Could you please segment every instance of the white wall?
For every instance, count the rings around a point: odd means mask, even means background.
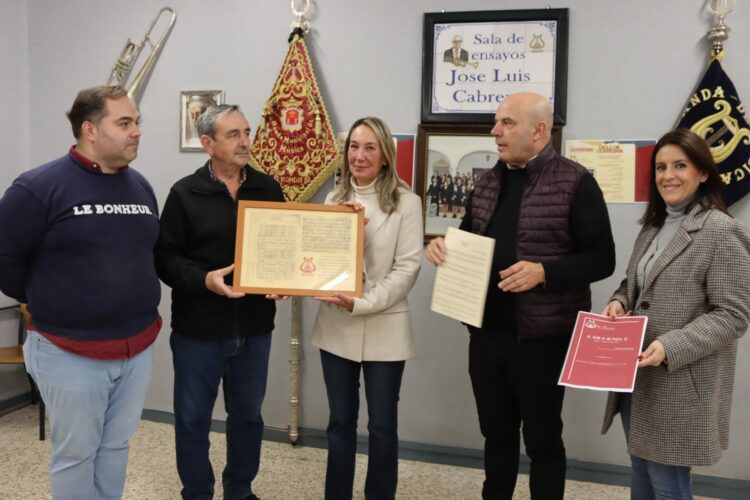
[[[703,2],[630,0],[558,0],[556,7],[570,7],[568,118],[563,138],[655,138],[670,129],[703,70],[707,48],[702,38],[710,24],[702,10]],[[150,179],[162,204],[171,185],[206,160],[203,154],[179,153],[177,125],[179,90],[224,88],[228,102],[242,104],[252,125],[256,124],[285,53],[290,15],[287,2],[275,0],[182,0],[173,2],[179,17],[141,104],[144,134],[136,167]],[[0,169],[0,185],[9,184],[24,162],[29,168],[64,153],[73,141],[64,114],[78,89],[104,82],[127,37],[139,40],[159,5],[152,1],[132,0],[126,5],[110,0],[30,0],[2,4],[2,38],[19,31],[24,41],[0,46],[1,60],[24,76],[29,67],[27,109],[25,75],[20,85],[12,72],[2,71],[0,86],[23,98],[9,100],[20,121],[6,124],[0,139],[13,160]],[[455,9],[458,3],[423,0],[366,2],[346,0],[325,0],[313,5],[308,44],[335,129],[344,130],[357,117],[373,114],[385,118],[396,132],[415,133],[420,115],[422,13]],[[471,448],[482,447],[467,371],[467,333],[459,324],[429,312],[429,297],[434,271],[426,264],[411,297],[419,357],[407,363],[400,408],[400,439],[411,441]],[[604,438],[598,435],[604,402],[603,394],[569,390],[564,407],[566,448],[571,459],[626,465],[627,459],[619,426]],[[701,473],[748,480],[750,439],[744,431],[750,424],[750,339],[740,346],[730,449],[719,464]],[[303,304],[302,426],[325,429],[327,412],[318,352],[308,344],[316,305],[307,299]],[[268,426],[287,425],[289,303],[279,308],[264,415]],[[643,205],[610,205],[618,253],[616,275],[594,286],[594,311],[599,310],[624,273]],[[724,63],[746,104],[750,103],[750,68],[746,63],[750,37],[750,6],[743,1],[726,21],[733,28]],[[150,409],[171,411],[172,370],[167,327],[158,340],[157,362],[146,406]],[[461,10],[544,8],[548,4],[538,0],[463,0]],[[734,207],[733,214],[750,225],[750,196]],[[36,141],[16,140],[19,122],[25,131],[27,122]],[[169,320],[169,296],[166,288],[160,311]],[[30,43],[25,45],[26,21]],[[218,404],[216,418],[223,416]]]
[[[29,69],[28,56],[28,29],[26,0],[8,0],[0,3],[0,75],[0,88],[6,120],[0,123],[0,148],[4,157],[0,171],[0,193],[4,190],[16,174],[28,168],[29,146],[28,73]],[[0,366],[0,401],[6,400],[13,396],[27,392],[29,388],[22,366]],[[17,332],[18,314],[12,311],[0,312],[0,346],[9,346],[17,343]],[[0,306],[13,304],[16,302],[0,295]]]

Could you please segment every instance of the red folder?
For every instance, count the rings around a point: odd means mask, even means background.
[[[632,392],[637,371],[638,356],[641,351],[647,323],[647,316],[623,317],[612,320],[608,317],[581,311],[578,316],[558,384],[587,389],[626,392]]]

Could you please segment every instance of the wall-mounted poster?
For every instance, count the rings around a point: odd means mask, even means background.
[[[538,10],[487,11],[443,13],[428,13],[424,15],[424,38],[422,92],[422,122],[445,123],[492,123],[497,106],[508,95],[522,91],[535,92],[548,98],[554,109],[554,125],[564,125],[566,116],[567,48],[568,44],[568,9],[544,9]]]
[[[650,140],[619,140],[615,141],[595,140],[566,140],[565,156],[587,168],[594,176],[602,190],[606,203],[628,203],[648,200],[648,194],[650,178],[650,158],[656,141]]]

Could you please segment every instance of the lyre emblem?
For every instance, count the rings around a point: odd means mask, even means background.
[[[546,45],[542,37],[543,36],[540,32],[540,34],[532,34],[532,39],[529,44],[529,47],[534,50],[543,50]]]
[[[316,269],[316,267],[312,261],[313,261],[313,257],[303,257],[303,263],[301,264],[299,269],[304,273],[308,273],[306,274],[313,273]]]
[[[750,129],[740,127],[737,119],[733,118],[730,113],[732,109],[730,103],[722,99],[717,99],[714,103],[714,109],[720,110],[719,111],[700,120],[691,127],[691,131],[702,137],[706,141],[710,148],[714,160],[717,164],[722,162],[732,155],[741,140],[746,145],[750,145]],[[716,126],[721,122],[721,127]]]

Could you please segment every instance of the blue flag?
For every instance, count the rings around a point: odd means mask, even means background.
[[[695,92],[690,98],[678,124],[678,128],[688,128],[705,139],[709,146],[723,182],[722,198],[727,205],[731,205],[750,191],[750,126],[743,106],[732,82],[723,69],[720,62],[723,52],[712,59],[704,75]]]

